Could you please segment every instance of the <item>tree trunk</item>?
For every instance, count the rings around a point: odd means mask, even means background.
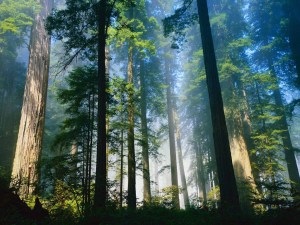
[[[168,116],[169,136],[170,153],[171,167],[171,183],[174,188],[175,189],[172,197],[173,199],[174,206],[175,208],[179,208],[179,197],[177,189],[178,189],[178,185],[177,164],[176,154],[175,137],[174,118],[173,109],[173,103],[171,87],[172,86],[171,81],[170,68],[170,64],[169,59],[166,59],[166,65],[165,63],[166,71],[166,75],[167,95],[167,106]]]
[[[30,39],[30,54],[25,87],[23,103],[16,150],[15,155],[12,172],[12,177],[21,182],[19,192],[20,196],[24,198],[36,191],[37,185],[39,178],[38,164],[40,159],[42,144],[42,140],[44,125],[46,101],[49,71],[50,53],[50,39],[44,26],[44,22],[47,16],[50,12],[52,8],[52,0],[42,0],[40,1],[42,8],[41,12],[35,16],[34,22],[32,27]]]
[[[174,108],[174,120],[175,134],[177,146],[177,150],[178,156],[179,166],[181,181],[183,196],[184,201],[185,209],[187,209],[191,206],[190,205],[187,186],[186,182],[185,169],[184,171],[183,156],[182,151],[181,138],[180,131],[178,123],[178,118],[176,110]]]
[[[134,104],[133,71],[133,48],[131,43],[129,44],[128,55],[128,69],[127,73],[128,77],[128,83],[130,86],[128,92],[128,208],[131,209],[136,209],[136,181],[135,172],[136,168],[135,157],[134,134]]]
[[[203,206],[206,206],[207,204],[207,193],[206,186],[205,171],[203,159],[203,152],[200,145],[196,141],[195,145],[196,149],[197,167],[198,181],[198,185],[200,189],[201,187],[203,198]]]
[[[244,99],[243,91],[238,76],[232,76],[231,78],[226,80],[225,83],[226,89],[223,93],[227,101],[232,101],[233,103],[228,103],[227,125],[232,159],[239,194],[240,206],[244,212],[250,212],[252,208],[249,196],[251,196],[252,191],[254,191],[255,187],[254,183],[249,182],[253,181],[253,177],[251,165],[247,147],[246,143],[246,139],[244,131],[243,115],[247,112],[241,112],[241,106],[246,104],[246,99]],[[236,83],[237,87],[233,85]]]
[[[275,73],[275,69],[272,64],[273,63],[269,62],[269,65],[271,72],[272,77],[276,80],[276,87],[277,87],[274,91],[274,97],[276,105],[281,109],[278,115],[282,117],[281,118],[278,122],[279,129],[283,131],[281,135],[284,149],[285,159],[286,160],[289,177],[291,182],[290,182],[292,190],[292,194],[300,193],[300,179],[297,164],[293,146],[292,143],[289,131],[287,120],[284,109],[284,105],[282,99],[280,91],[279,83]]]
[[[121,149],[120,158],[121,156],[120,161],[120,192],[119,199],[120,197],[119,208],[121,209],[123,205],[123,175],[124,171],[123,173],[124,156],[124,131],[122,127],[121,134]]]
[[[232,162],[228,137],[227,127],[226,125],[222,98],[215,55],[212,37],[206,0],[197,0],[199,19],[204,57],[204,61],[206,73],[206,78],[209,96],[213,129],[213,133],[216,159],[219,182],[220,187],[221,205],[222,208],[228,210],[233,210],[236,212],[240,211],[239,199],[235,177]]]
[[[100,0],[96,8],[96,13],[98,21],[98,109],[97,122],[98,120],[97,129],[97,150],[96,169],[95,192],[94,199],[94,203],[95,207],[100,208],[104,208],[106,204],[107,188],[107,184],[106,180],[107,176],[106,157],[106,104],[107,100],[106,85],[106,56],[105,52],[106,40],[106,24],[108,19],[106,14],[107,4],[107,0]]]
[[[142,59],[140,62],[140,75],[141,97],[141,115],[142,137],[142,157],[143,173],[143,177],[144,201],[146,203],[150,203],[151,201],[150,177],[149,158],[149,146],[148,137],[147,116],[147,96],[145,78],[145,73],[144,62]]]

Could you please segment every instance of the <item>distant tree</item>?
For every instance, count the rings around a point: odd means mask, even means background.
[[[208,13],[207,1],[203,0],[198,0],[197,3],[199,20],[204,58],[204,62],[206,73],[206,79],[209,96],[213,131],[213,136],[217,169],[220,187],[221,203],[221,207],[227,210],[230,209],[240,210],[239,198],[232,162],[227,129],[224,112],[223,103],[217,67],[214,47]],[[192,13],[190,16],[184,17],[182,15],[187,12],[192,2],[191,0],[187,0],[183,2],[183,6],[175,11],[175,14],[169,17],[164,20],[164,28],[165,36],[175,31],[175,35],[180,34],[182,28],[186,28],[191,23],[191,19],[188,23],[187,18],[195,18]]]
[[[281,81],[285,82],[285,87],[292,89],[290,75],[287,74],[295,73],[295,71],[289,67],[289,59],[283,55],[290,54],[289,43],[286,42],[288,34],[285,32],[287,28],[285,11],[284,8],[286,2],[283,1],[267,2],[263,5],[261,1],[253,1],[250,5],[249,15],[253,25],[252,30],[253,48],[259,49],[259,51],[254,51],[251,57],[253,63],[252,67],[254,71],[256,71],[266,78],[267,77],[273,83],[264,92],[271,91],[272,97],[269,101],[268,105],[273,105],[272,111],[275,116],[273,122],[273,134],[276,133],[280,138],[282,143],[277,148],[278,154],[277,158],[280,156],[280,151],[284,150],[285,159],[292,189],[294,193],[299,193],[300,187],[300,180],[295,155],[289,131],[283,98],[281,92]],[[262,107],[262,111],[268,111],[269,107]],[[265,121],[265,128],[269,125],[267,118]],[[278,14],[282,15],[281,17],[269,15]],[[277,160],[280,165],[282,160]],[[271,94],[265,93],[266,97]],[[291,14],[295,13],[292,9]],[[279,172],[277,175],[280,177]],[[276,175],[274,179],[276,180]]]
[[[82,188],[82,196],[83,212],[88,213],[92,205],[92,198],[91,194],[93,174],[92,173],[92,157],[94,154],[96,140],[93,134],[96,132],[96,110],[97,92],[96,94],[97,86],[97,70],[93,67],[85,67],[81,68],[77,68],[71,72],[67,78],[67,83],[68,87],[64,89],[59,89],[58,94],[58,100],[62,103],[66,105],[66,113],[67,117],[62,123],[60,132],[56,137],[53,144],[53,148],[68,153],[69,155],[73,155],[80,168],[79,170],[81,175],[80,185]],[[72,182],[75,187],[76,184],[76,180]],[[71,176],[76,177],[76,172],[74,175],[68,174]],[[75,165],[74,171],[77,170]]]
[[[175,130],[174,109],[174,101],[175,101],[174,97],[173,86],[174,82],[171,80],[172,74],[172,62],[171,58],[170,53],[165,56],[165,83],[167,86],[166,94],[167,100],[168,125],[169,137],[170,152],[170,156],[171,164],[170,162],[171,170],[171,184],[174,189],[174,190],[178,189],[178,183],[177,162],[176,149]],[[174,191],[173,193],[172,200],[175,207],[175,208],[179,208],[179,191]]]

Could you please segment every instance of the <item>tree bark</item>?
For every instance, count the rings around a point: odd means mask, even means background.
[[[131,43],[129,44],[128,55],[128,69],[127,73],[128,77],[128,83],[130,86],[128,92],[128,147],[128,208],[133,210],[136,209],[136,181],[135,172],[136,168],[135,157],[134,134],[134,104],[133,71],[133,47]]]
[[[106,85],[107,80],[106,77],[106,55],[105,51],[106,41],[106,24],[108,19],[106,14],[107,8],[107,0],[99,0],[101,1],[97,4],[96,11],[98,22],[98,111],[97,118],[98,122],[97,127],[97,147],[96,170],[95,192],[94,199],[94,206],[97,208],[105,208],[106,204],[107,192],[107,185],[106,178],[107,180],[106,141],[106,104],[107,100]]]
[[[197,0],[200,27],[204,57],[204,61],[206,73],[206,78],[209,96],[213,129],[213,133],[216,159],[219,182],[220,187],[221,205],[222,209],[240,211],[238,191],[234,174],[231,156],[227,129],[224,112],[223,103],[217,68],[214,48],[209,19],[207,4],[207,0]]]
[[[144,62],[141,58],[140,65],[140,75],[141,97],[141,115],[142,137],[142,156],[143,162],[142,160],[143,170],[143,192],[144,202],[146,203],[150,203],[151,201],[150,177],[149,155],[149,144],[148,137],[147,116],[147,95],[146,91],[145,74],[145,67]]]
[[[12,172],[12,177],[21,182],[19,188],[19,193],[22,198],[32,194],[36,191],[37,185],[39,178],[39,170],[38,165],[40,158],[42,146],[42,140],[44,125],[46,101],[48,83],[50,54],[50,39],[44,26],[44,22],[47,16],[50,12],[52,8],[52,0],[41,0],[40,2],[42,9],[40,13],[35,16],[34,22],[31,30],[30,43],[30,53],[23,102],[18,137]]]

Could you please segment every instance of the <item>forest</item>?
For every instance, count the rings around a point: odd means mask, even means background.
[[[295,225],[300,224],[300,0],[64,0],[0,0],[0,225],[195,225]]]

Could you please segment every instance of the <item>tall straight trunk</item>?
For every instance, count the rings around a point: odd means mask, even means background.
[[[147,116],[147,96],[145,78],[145,69],[144,60],[141,59],[140,64],[140,75],[141,97],[141,116],[142,138],[142,154],[143,176],[143,192],[144,202],[146,203],[150,203],[151,201],[150,177],[149,155],[149,144],[148,137]]]
[[[282,131],[282,140],[284,149],[285,159],[286,160],[289,177],[291,182],[290,182],[292,190],[292,194],[300,193],[300,179],[297,164],[293,146],[292,143],[288,127],[287,119],[285,114],[283,101],[282,100],[278,79],[276,75],[275,69],[272,63],[272,62],[269,61],[269,65],[271,72],[272,77],[276,80],[276,87],[277,87],[274,91],[274,97],[276,105],[281,109],[280,115],[281,117],[279,121],[278,120],[279,127]]]
[[[221,202],[221,208],[228,210],[234,209],[236,212],[240,211],[239,199],[235,177],[232,162],[228,137],[227,127],[226,125],[222,98],[220,85],[213,42],[210,25],[207,4],[207,0],[197,0],[200,27],[203,51],[204,55],[204,61],[206,73],[206,78],[208,90],[212,121],[215,153],[220,190]]]
[[[97,148],[96,171],[94,203],[95,208],[103,208],[106,206],[107,188],[107,184],[106,180],[107,176],[107,170],[106,163],[107,165],[106,156],[106,105],[107,99],[106,86],[106,63],[105,65],[106,57],[105,51],[106,41],[106,25],[107,17],[106,13],[107,5],[107,0],[100,0],[96,8],[95,7],[98,23],[98,99],[97,130]]]
[[[165,63],[166,71],[165,71],[167,90],[167,108],[168,116],[169,136],[170,153],[171,167],[171,183],[174,188],[174,192],[172,198],[174,205],[175,208],[180,208],[179,204],[178,185],[177,164],[176,153],[175,136],[174,117],[173,111],[174,109],[173,107],[173,103],[171,87],[172,86],[171,81],[171,77],[170,64],[169,59],[166,59],[166,65]]]
[[[21,182],[19,191],[20,197],[25,197],[35,192],[39,178],[38,163],[40,159],[42,144],[42,140],[44,125],[46,101],[49,71],[50,53],[50,39],[44,26],[44,22],[47,16],[50,12],[52,8],[52,0],[41,0],[40,2],[42,9],[40,13],[36,15],[32,26],[30,40],[30,53],[24,95],[22,110],[17,143],[14,161],[13,163],[12,176]]]
[[[131,209],[136,209],[136,181],[135,172],[136,168],[135,157],[134,134],[134,103],[133,74],[133,48],[131,43],[128,45],[130,45],[128,51],[128,71],[127,69],[128,82],[131,86],[131,87],[128,92],[128,146],[128,208]]]
[[[223,91],[226,101],[231,101],[228,99],[234,99],[238,102],[233,105],[229,106],[229,111],[226,122],[227,124],[230,146],[232,159],[239,195],[240,205],[243,211],[248,212],[252,210],[251,202],[249,197],[254,190],[255,192],[255,184],[248,181],[253,181],[253,177],[251,165],[247,147],[246,143],[246,139],[244,131],[243,115],[248,112],[240,112],[242,111],[239,106],[239,104],[245,104],[246,100],[243,94],[242,86],[238,76],[235,75],[230,78],[226,80],[224,85],[227,89]]]
[[[187,186],[186,182],[186,179],[183,161],[182,147],[181,142],[181,136],[178,121],[178,116],[176,111],[174,108],[174,121],[175,133],[177,148],[178,158],[181,181],[183,196],[185,208],[187,209],[191,206],[190,205],[189,199]]]
[[[295,63],[297,75],[297,85],[300,86],[300,41],[299,43],[300,37],[300,32],[298,28],[300,27],[300,16],[299,18],[300,12],[300,1],[298,0],[289,0],[289,5],[288,9],[289,17],[289,41],[293,59]]]
[[[124,131],[122,128],[121,133],[121,149],[120,158],[121,156],[120,161],[120,193],[119,197],[120,199],[119,206],[120,210],[122,208],[123,200],[123,169],[124,159],[123,161],[124,157]]]

